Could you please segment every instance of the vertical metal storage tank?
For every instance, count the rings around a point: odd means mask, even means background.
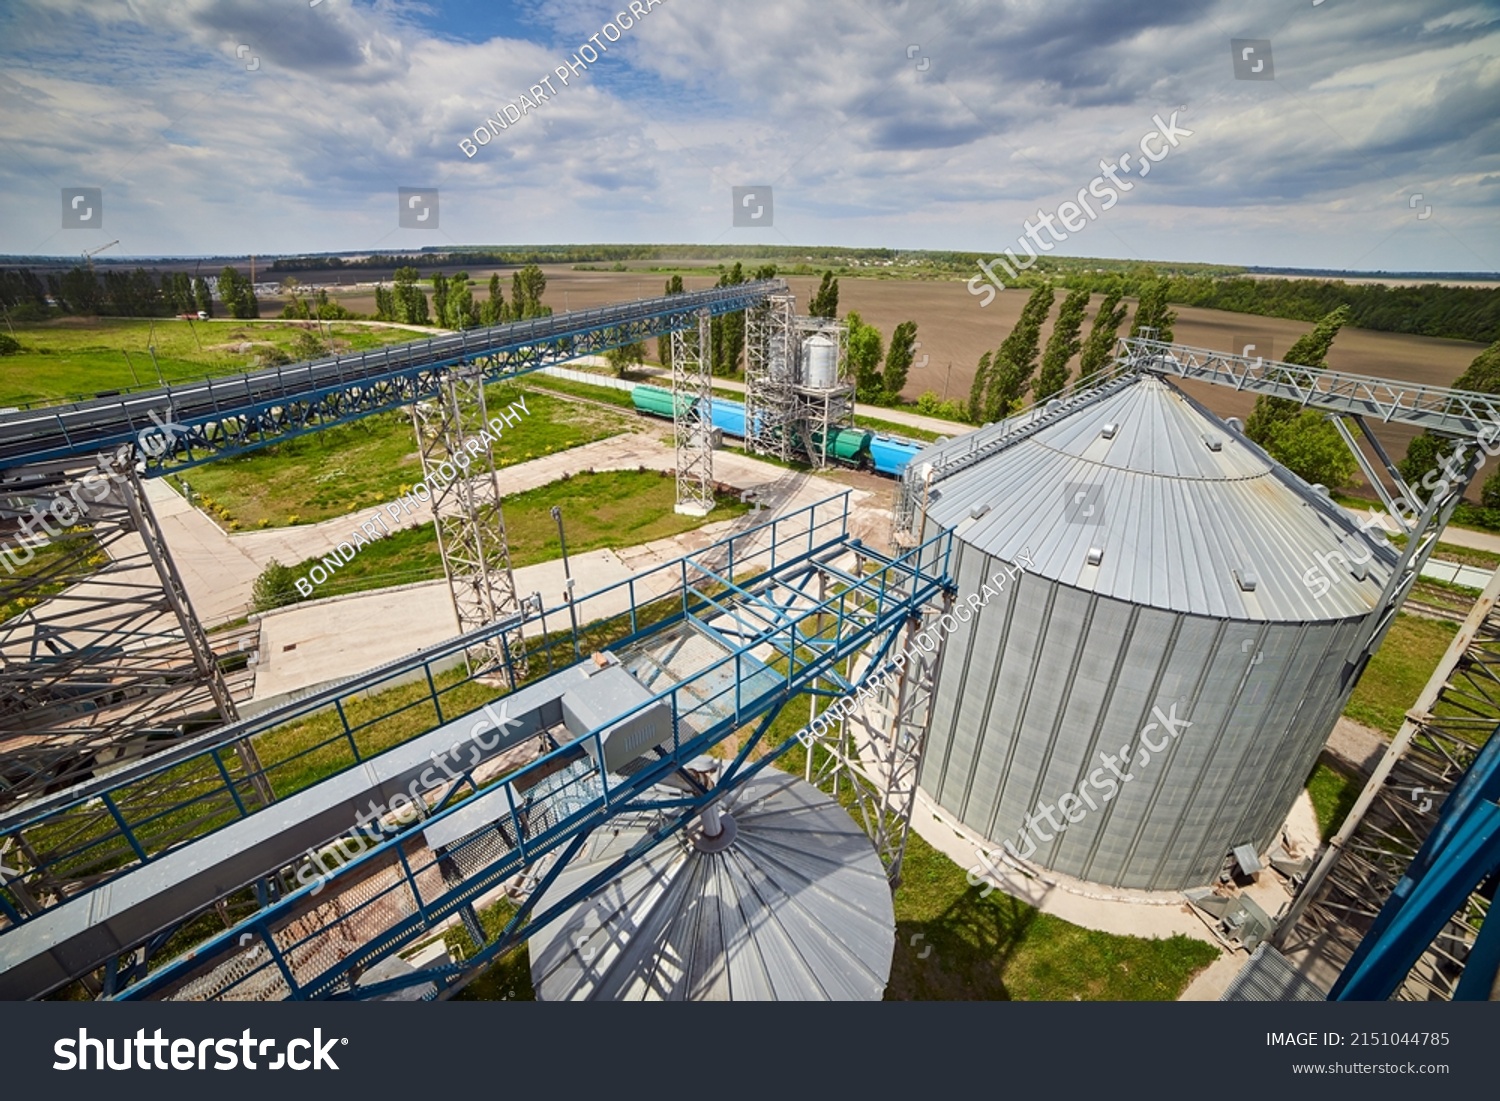
[[[1140,374],[1110,383],[1071,411],[1002,443],[1017,423],[1003,423],[927,449],[912,461],[912,471],[951,464],[928,493],[924,532],[952,529],[960,603],[1027,553],[1033,562],[948,637],[919,784],[936,803],[981,835],[1042,867],[1098,884],[1154,890],[1179,889],[1212,881],[1233,848],[1248,842],[1263,854],[1273,842],[1354,685],[1382,585],[1394,569],[1395,552],[1366,543],[1349,517],[1169,383]],[[955,469],[952,460],[987,448],[992,452]],[[1323,554],[1367,561],[1348,570]]]
[[[838,346],[836,341],[830,337],[820,333],[807,338],[802,344],[803,385],[811,389],[826,390],[835,388],[838,384],[837,373]]]

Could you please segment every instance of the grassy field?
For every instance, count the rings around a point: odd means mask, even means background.
[[[180,490],[184,478],[206,506],[228,524],[239,528],[284,526],[315,522],[391,501],[423,478],[410,419],[400,412],[368,417],[241,456],[223,459],[172,478]],[[487,387],[486,402],[492,414],[522,397],[531,413],[503,433],[494,449],[497,464],[503,467],[563,451],[625,431],[632,427],[631,419],[540,393],[524,394],[512,385]]]
[[[1306,789],[1312,801],[1317,819],[1320,838],[1326,840],[1340,827],[1364,786],[1364,781],[1320,762],[1306,783]]]
[[[1396,619],[1379,650],[1365,670],[1345,710],[1346,716],[1391,735],[1398,731],[1407,711],[1416,700],[1457,630],[1455,623],[1401,614]]]
[[[576,382],[572,380],[554,378],[540,373],[534,373],[527,377],[525,384],[528,390],[539,389],[614,405],[633,412],[634,406],[629,393],[611,387],[599,386]]]
[[[150,348],[154,348],[162,379],[170,383],[190,381],[257,368],[259,357],[274,347],[293,355],[292,345],[304,330],[299,323],[269,321],[193,322],[171,319],[154,320],[64,318],[48,323],[15,325],[14,334],[23,351],[5,358],[0,376],[0,406],[70,400],[133,387],[155,388],[159,383]],[[420,334],[405,330],[332,323],[331,328],[335,352],[361,351],[420,338]]]
[[[857,414],[854,418],[856,426],[869,429],[883,435],[901,436],[915,441],[932,442],[944,437],[944,434],[916,427]]]
[[[5,573],[0,574],[0,579],[11,577],[27,578],[36,576],[56,567],[58,563],[73,553],[73,549],[62,543],[48,543],[40,547],[27,547],[32,556],[26,563],[19,563],[8,557],[3,566]],[[77,578],[66,574],[60,579],[37,587],[25,595],[16,595],[17,589],[6,589],[0,604],[0,624],[18,615],[64,589]],[[24,551],[14,537],[11,541],[0,543],[0,550],[19,558]],[[95,545],[87,560],[89,567],[102,566],[108,559]]]
[[[601,548],[630,546],[666,537],[743,514],[752,507],[729,495],[719,495],[714,513],[703,519],[675,514],[675,482],[671,475],[655,471],[617,471],[579,474],[506,498],[503,504],[507,540],[513,569],[560,557],[556,525],[549,512],[554,505],[562,508],[570,555]],[[444,571],[432,523],[398,532],[369,545],[316,590],[316,596],[325,597],[444,577]],[[292,567],[298,575],[303,575],[321,559],[314,557]]]
[[[981,898],[979,889],[968,886],[964,871],[913,832],[903,865],[903,881],[895,896],[896,950],[885,1000],[1152,1001],[1175,1000],[1197,972],[1217,958],[1219,951],[1205,942],[1179,935],[1165,940],[1116,935],[1085,929],[1037,910],[996,890]]]

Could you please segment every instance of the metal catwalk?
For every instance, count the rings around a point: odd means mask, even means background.
[[[890,560],[848,536],[846,494],[772,521],[578,600],[576,635],[566,605],[527,610],[531,678],[503,699],[455,667],[480,635],[515,630],[516,621],[502,621],[268,715],[245,721],[0,817],[7,875],[0,899],[0,998],[40,997],[87,976],[106,997],[251,999],[444,996],[741,785],[798,742],[765,743],[766,731],[787,702],[807,692],[840,696],[848,685],[837,669],[858,651],[882,651],[927,608],[950,595],[947,535]],[[534,905],[591,833],[615,818],[651,821],[631,851],[540,913]],[[411,966],[394,957],[461,920],[480,948],[467,958]],[[485,931],[474,910],[517,876],[530,874],[535,888],[502,929]],[[245,743],[257,747],[260,771],[249,777],[234,751]],[[248,797],[254,779],[275,786],[279,798],[267,807]],[[732,737],[733,753],[707,772],[702,755]],[[332,847],[372,820],[368,843]],[[574,642],[596,657],[574,663]],[[416,814],[396,815],[402,798]]]

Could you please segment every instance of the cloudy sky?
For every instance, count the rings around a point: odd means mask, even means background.
[[[643,17],[614,0],[6,0],[0,7],[0,254],[72,255],[118,238],[111,255],[179,255],[414,248],[422,245],[581,242],[787,243],[994,251],[1015,245],[1027,219],[1056,212],[1111,164],[1131,189],[1054,245],[1058,254],[1371,270],[1500,271],[1500,4],[1401,0],[928,0],[652,0]],[[102,225],[62,229],[63,188],[100,187]],[[437,189],[436,229],[398,226],[398,188]],[[733,187],[771,188],[773,202],[751,226],[734,226]],[[509,105],[519,119],[493,136],[483,125]],[[546,75],[554,92],[533,109],[528,90]],[[555,70],[577,55],[587,64],[563,86]],[[1151,133],[1177,113],[1172,145]],[[1155,159],[1142,176],[1142,139]],[[761,208],[759,189],[741,217]]]

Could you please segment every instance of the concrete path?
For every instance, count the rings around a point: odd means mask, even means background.
[[[1449,525],[1442,533],[1441,542],[1471,549],[1500,553],[1500,535],[1456,527]]]
[[[309,601],[259,617],[261,632],[254,700],[264,702],[352,676],[458,634],[458,626],[445,580],[436,580],[397,588]],[[328,552],[380,509],[370,509],[313,525],[228,534],[159,479],[147,482],[147,492],[199,617],[210,624],[248,613],[254,579],[273,557],[288,565]],[[715,479],[751,494],[761,510],[639,546],[597,550],[569,556],[579,598],[708,545],[736,530],[743,530],[844,491],[848,487],[827,478],[791,471],[738,454],[715,453]],[[584,470],[674,469],[674,454],[656,434],[625,434],[504,469],[502,485],[508,493],[522,492]],[[560,558],[514,571],[520,594],[542,593],[548,607],[562,602],[566,583]],[[851,528],[868,539],[880,531],[888,513],[860,506],[873,495],[863,490],[851,490]],[[623,589],[578,609],[584,621],[628,610],[630,597]],[[672,591],[679,578],[662,575],[639,587],[638,597]],[[429,522],[431,510],[424,506],[392,526],[404,527]]]
[[[1500,535],[1449,525],[1443,530],[1440,542],[1456,546],[1500,554]],[[1362,523],[1368,519],[1371,509],[1380,512],[1373,502],[1359,509],[1345,507],[1345,511],[1356,521]],[[1399,534],[1402,529],[1391,515],[1380,513],[1380,525],[1387,534]]]
[[[1326,744],[1327,751],[1343,765],[1367,776],[1383,756],[1391,738],[1381,731],[1341,716]]]
[[[167,544],[200,622],[212,626],[249,613],[253,583],[265,565],[249,554],[205,514],[187,503],[164,479],[152,479],[144,483],[145,493],[162,529]]]

